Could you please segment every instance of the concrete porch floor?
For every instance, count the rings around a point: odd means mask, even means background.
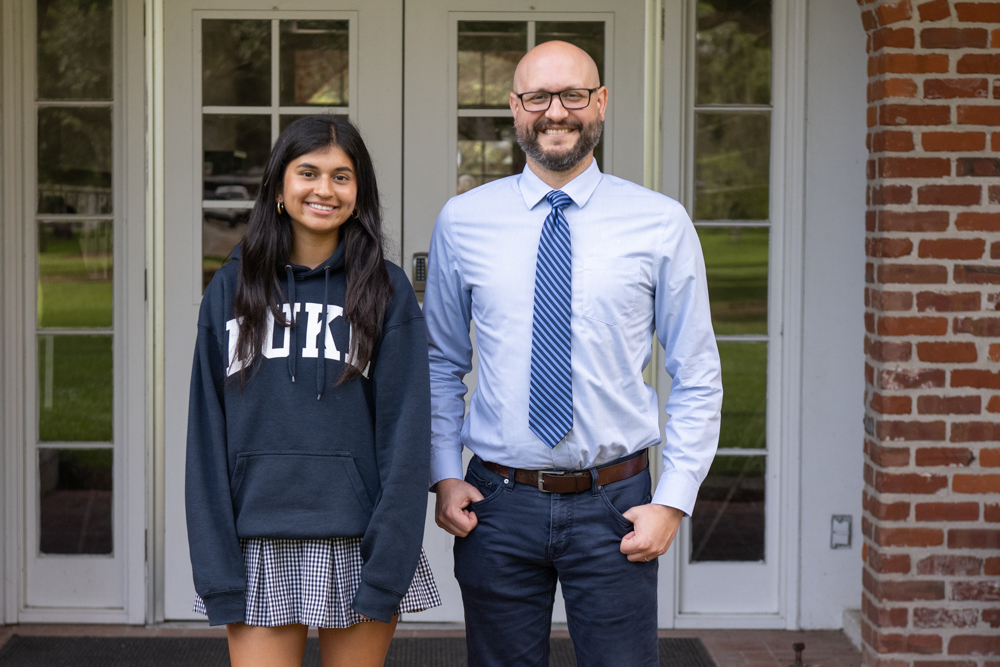
[[[718,630],[660,630],[660,637],[699,637],[719,667],[788,667],[794,660],[793,642],[805,643],[803,662],[808,667],[860,667],[861,654],[841,631]],[[0,648],[14,634],[25,636],[185,637],[225,637],[223,628],[210,628],[204,623],[165,623],[149,626],[107,625],[80,625],[32,624],[0,626]],[[465,634],[461,624],[404,623],[397,627],[395,637],[460,637]],[[569,637],[565,627],[556,625],[552,634],[557,637]],[[310,635],[315,637],[315,629],[310,629]]]

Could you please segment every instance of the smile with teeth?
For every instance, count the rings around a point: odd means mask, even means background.
[[[306,202],[305,205],[311,208],[315,209],[319,211],[328,212],[333,211],[335,207],[333,206],[320,204],[318,203]]]
[[[568,134],[574,131],[572,128],[548,128],[541,131],[545,134],[552,135],[563,135]]]

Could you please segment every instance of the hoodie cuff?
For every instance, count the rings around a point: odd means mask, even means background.
[[[246,600],[245,591],[230,591],[226,592],[202,596],[209,619],[209,625],[214,626],[245,622]]]
[[[396,612],[403,595],[377,587],[362,581],[353,600],[352,608],[357,613],[388,624]]]

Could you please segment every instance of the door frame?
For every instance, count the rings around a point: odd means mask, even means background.
[[[114,517],[115,554],[121,556],[121,607],[27,607],[28,561],[25,512],[37,504],[25,496],[35,488],[27,476],[36,474],[32,458],[37,443],[25,441],[35,430],[30,413],[35,405],[34,323],[36,282],[33,277],[36,236],[27,230],[34,227],[35,128],[33,2],[7,1],[0,6],[0,34],[2,38],[2,132],[3,202],[0,206],[4,259],[2,305],[5,327],[3,333],[3,475],[4,507],[2,543],[3,601],[0,619],[6,622],[96,622],[143,623],[147,598],[144,533],[146,526],[146,407],[143,389],[147,381],[145,365],[146,339],[144,272],[145,242],[144,179],[130,176],[143,173],[147,162],[143,142],[145,119],[142,23],[143,0],[115,0],[113,20],[114,97],[113,135],[115,235],[114,340],[114,505],[123,515]]]
[[[799,485],[801,426],[798,411],[801,384],[802,260],[804,193],[805,67],[806,7],[791,0],[775,0],[773,127],[785,128],[773,137],[772,219],[781,220],[780,275],[783,317],[782,356],[779,372],[779,403],[770,407],[776,411],[775,454],[780,461],[776,497],[781,525],[776,555],[779,559],[779,614],[704,615],[677,619],[678,549],[673,549],[661,558],[675,575],[660,577],[660,627],[730,627],[794,629],[798,627],[800,530]],[[146,217],[150,299],[148,305],[147,403],[150,459],[148,492],[150,496],[149,543],[152,567],[148,583],[148,620],[163,621],[165,536],[164,339],[165,335],[164,292],[165,284],[164,156],[163,0],[145,0],[146,89],[148,102]],[[645,112],[647,139],[643,144],[643,184],[683,201],[686,145],[685,120],[687,98],[671,92],[686,89],[686,17],[680,22],[668,20],[684,10],[680,0],[646,0],[646,38],[647,64]],[[653,383],[664,397],[669,391],[669,378],[660,373]],[[404,139],[419,131],[404,109]],[[649,113],[659,114],[661,120],[652,122],[658,135],[653,143],[648,139]],[[404,220],[426,214],[409,206],[402,210]],[[404,237],[398,236],[404,269],[409,273]],[[649,70],[649,58],[655,59],[658,71]],[[8,419],[5,429],[17,428]],[[418,100],[406,99],[409,108]],[[404,164],[413,157],[404,153]],[[660,363],[656,353],[651,364]],[[407,181],[408,191],[416,185]],[[407,70],[417,65],[406,62]],[[13,52],[13,43],[4,50]],[[13,206],[8,198],[3,206]]]
[[[0,310],[4,327],[0,333],[0,439],[0,471],[0,530],[0,623],[13,623],[17,620],[18,563],[17,546],[20,540],[7,537],[21,535],[20,470],[23,438],[20,406],[23,389],[20,380],[23,373],[21,313],[23,309],[23,283],[19,249],[22,241],[21,189],[15,175],[20,171],[17,156],[22,155],[22,137],[18,129],[21,74],[15,64],[21,53],[21,31],[12,28],[21,24],[22,7],[16,2],[0,1],[0,126],[0,249],[2,283],[0,287]]]

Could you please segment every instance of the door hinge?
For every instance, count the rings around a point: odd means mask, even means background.
[[[148,301],[148,268],[144,272],[144,301]]]

